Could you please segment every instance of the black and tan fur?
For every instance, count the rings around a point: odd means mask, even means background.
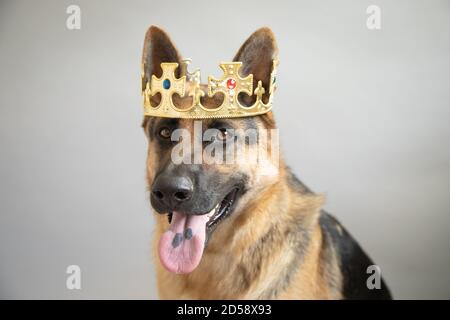
[[[383,281],[381,290],[368,290],[366,284],[367,277],[366,268],[373,263],[339,222],[322,209],[323,197],[314,193],[298,180],[281,158],[278,171],[269,169],[272,174],[261,174],[261,168],[243,163],[231,165],[217,165],[183,169],[200,171],[207,184],[212,175],[215,184],[225,184],[229,181],[239,181],[243,188],[232,214],[221,222],[210,236],[200,265],[190,274],[180,275],[168,272],[161,265],[156,254],[154,255],[157,273],[158,295],[164,299],[390,299],[390,292]],[[234,59],[243,62],[243,75],[253,73],[255,81],[262,80],[267,93],[272,60],[277,57],[277,49],[273,33],[267,28],[262,28],[253,33],[239,50]],[[159,141],[157,135],[160,126],[192,129],[193,120],[145,117],[143,127],[149,141],[147,165],[147,176],[149,187],[153,185],[156,177],[165,174],[170,180],[170,173],[179,170],[170,164],[170,151],[173,145]],[[151,27],[146,34],[143,57],[146,81],[153,74],[161,76],[160,62],[181,62],[181,56],[165,32],[156,27]],[[203,121],[204,129],[211,127],[220,127],[268,129],[277,128],[271,111],[264,115],[254,117]],[[156,214],[155,244],[168,225],[167,215]],[[291,106],[273,106],[277,113],[286,112],[296,104],[294,99]],[[217,103],[216,99],[206,98],[202,101],[205,105]],[[244,102],[251,103],[251,98],[242,97]],[[178,98],[178,103],[183,104],[183,98]],[[178,77],[182,71],[178,70]]]

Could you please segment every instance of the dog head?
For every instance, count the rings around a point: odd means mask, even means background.
[[[159,254],[163,265],[170,271],[181,273],[191,272],[199,262],[206,243],[224,219],[234,219],[255,196],[277,178],[278,155],[273,145],[275,125],[272,112],[261,115],[250,117],[200,120],[154,117],[148,116],[144,118],[143,127],[148,140],[147,178],[150,191],[151,204],[157,213],[168,215],[170,226],[160,239]],[[277,48],[272,30],[265,28],[261,28],[251,35],[239,49],[233,60],[242,62],[241,77],[253,74],[254,88],[260,79],[265,89],[268,93],[273,61],[277,55]],[[154,75],[159,78],[162,74],[161,62],[175,62],[182,66],[181,55],[165,32],[157,27],[151,26],[146,35],[143,52],[144,80],[148,81]],[[219,95],[212,97],[204,96],[201,101],[205,107],[216,107],[224,97]],[[174,95],[174,103],[181,106],[190,104],[193,98]],[[239,100],[244,105],[251,105],[255,100],[254,96],[240,95]],[[151,103],[157,105],[161,98],[159,94],[151,98]],[[179,67],[174,74],[178,77],[182,76],[184,71]],[[268,99],[268,95],[264,94],[263,101]]]

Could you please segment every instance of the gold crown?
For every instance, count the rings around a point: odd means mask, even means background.
[[[263,114],[271,110],[272,106],[273,94],[276,89],[276,68],[278,64],[278,60],[273,60],[273,64],[270,79],[268,99],[265,104],[262,98],[265,90],[260,79],[256,87],[253,91],[253,74],[250,74],[243,78],[239,74],[239,70],[242,66],[242,62],[226,62],[219,65],[223,72],[222,78],[217,79],[212,76],[208,76],[208,96],[213,97],[216,93],[221,92],[224,94],[224,98],[220,106],[213,108],[207,108],[202,105],[201,98],[206,95],[200,85],[200,73],[199,68],[192,73],[187,70],[191,59],[185,59],[181,70],[184,75],[179,78],[175,78],[175,71],[178,67],[178,63],[161,63],[162,75],[159,79],[154,75],[151,76],[151,81],[145,81],[144,72],[142,70],[142,90],[144,109],[144,115],[160,117],[177,118],[202,119],[213,118],[230,118],[252,116]],[[192,104],[186,108],[179,108],[173,104],[172,96],[175,92],[182,97],[192,97]],[[243,106],[239,101],[238,95],[242,92],[250,96],[255,95],[257,100],[250,106]],[[158,93],[160,94],[160,103],[156,107],[152,106],[150,101],[152,96]]]

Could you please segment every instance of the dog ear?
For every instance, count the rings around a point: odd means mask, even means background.
[[[162,72],[161,63],[166,62],[176,62],[179,66],[175,71],[175,76],[179,79],[181,71],[181,57],[178,51],[168,35],[163,30],[156,26],[151,26],[146,33],[145,37],[142,57],[142,61],[144,74],[142,81],[142,88],[145,88],[146,83],[151,81],[152,74],[159,78],[162,76]],[[152,106],[157,106],[160,102],[162,94],[158,93],[150,98],[150,102]]]
[[[264,102],[267,102],[270,82],[270,76],[273,65],[273,60],[278,58],[278,50],[274,34],[270,28],[264,27],[254,32],[243,44],[232,61],[239,61],[243,63],[240,72],[240,76],[246,76],[249,74],[253,74],[253,88],[256,88],[258,81],[261,80],[265,90],[263,97]],[[246,105],[253,104],[257,97],[251,96],[243,95],[240,97]]]
[[[159,78],[162,74],[161,63],[166,62],[176,62],[181,66],[181,58],[178,51],[167,34],[163,30],[156,26],[151,26],[146,33],[144,43],[142,58],[142,62],[144,69],[144,81],[150,81],[152,73]],[[175,75],[179,77],[181,68],[180,67],[176,69]]]

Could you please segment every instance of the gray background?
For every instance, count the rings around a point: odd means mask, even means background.
[[[150,24],[160,25],[168,31],[184,56],[193,58],[194,66],[201,67],[205,80],[207,74],[219,75],[218,62],[230,59],[247,36],[260,26],[271,26],[277,36],[280,49],[279,89],[275,101],[275,111],[287,160],[302,180],[316,191],[327,194],[326,208],[339,218],[380,266],[396,298],[450,298],[449,208],[450,154],[449,149],[450,1],[235,1],[221,1],[2,1],[0,7],[0,298],[156,298],[155,279],[150,256],[150,242],[153,225],[145,182],[146,140],[141,130],[140,59],[145,31]],[[70,291],[65,288],[65,268],[75,263],[82,268],[82,291]],[[382,29],[374,32],[366,28],[366,7],[371,4],[380,5],[382,12]],[[82,12],[82,30],[66,30],[66,6],[80,4]]]

